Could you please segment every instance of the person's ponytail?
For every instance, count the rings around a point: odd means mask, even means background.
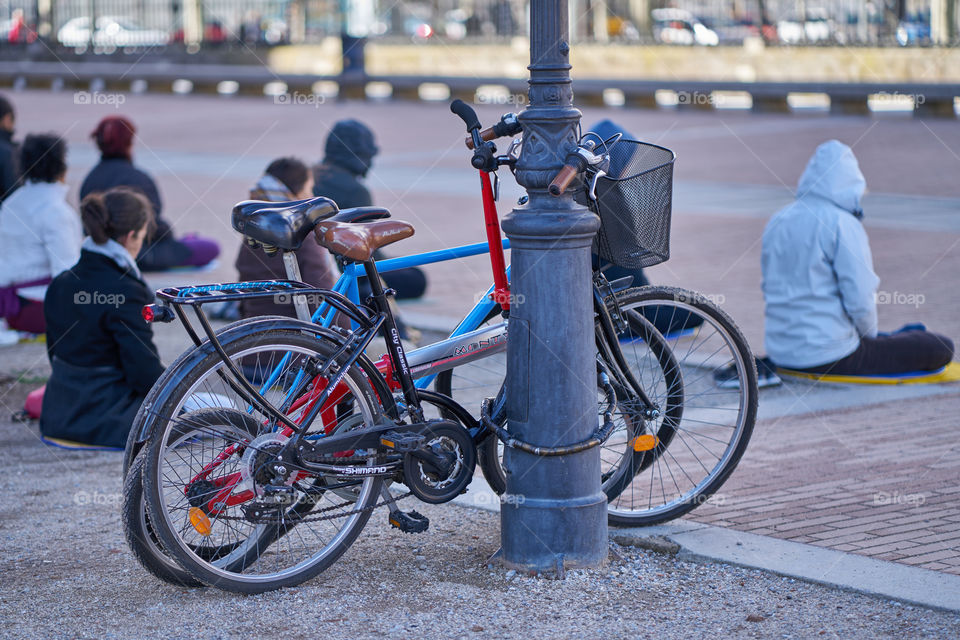
[[[148,237],[152,234],[154,227],[154,214],[149,201],[140,191],[126,187],[116,187],[102,193],[93,193],[84,198],[81,204],[81,217],[85,230],[97,244],[105,244],[109,239],[117,240],[146,226]]]
[[[95,193],[87,196],[81,203],[81,217],[84,228],[94,241],[98,244],[104,244],[112,237],[111,230],[110,216],[102,193]]]

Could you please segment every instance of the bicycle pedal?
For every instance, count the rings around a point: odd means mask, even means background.
[[[421,533],[427,531],[429,524],[429,519],[416,511],[404,512],[399,510],[389,515],[389,524],[405,533]]]
[[[382,435],[380,441],[381,445],[398,452],[410,452],[422,447],[426,440],[425,436],[419,434],[391,431]]]

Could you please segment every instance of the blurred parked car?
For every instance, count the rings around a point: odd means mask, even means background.
[[[834,29],[827,13],[822,9],[810,9],[807,13],[805,22],[801,22],[797,19],[791,20],[782,20],[777,22],[777,31],[780,42],[785,44],[822,43],[834,40]]]
[[[205,22],[203,34],[203,42],[206,44],[223,44],[227,38],[227,34],[221,22],[215,20]],[[181,26],[172,35],[170,41],[176,43],[182,43],[184,40],[184,32]]]
[[[929,23],[917,21],[902,21],[898,26],[896,33],[896,40],[900,46],[906,46],[929,45],[931,42],[931,29]]]
[[[666,44],[716,46],[720,42],[717,33],[707,27],[691,13],[685,10],[670,8],[653,9],[651,15],[653,22],[653,33],[655,41]]]
[[[37,33],[34,26],[28,25],[25,19],[23,10],[17,9],[12,12],[11,19],[0,22],[0,42],[7,43],[31,43],[37,40]]]
[[[168,35],[165,31],[144,28],[137,25],[129,18],[109,16],[102,16],[96,19],[96,28],[91,37],[91,19],[85,16],[72,19],[65,23],[58,32],[57,37],[58,41],[65,46],[72,47],[82,47],[88,45],[92,42],[94,46],[107,46],[124,47],[165,45],[168,40]]]
[[[748,20],[725,20],[709,21],[705,19],[703,21],[706,26],[717,33],[720,44],[740,45],[747,39],[760,37],[761,33],[760,28]]]

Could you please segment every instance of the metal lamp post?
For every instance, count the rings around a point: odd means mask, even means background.
[[[511,241],[512,301],[508,347],[507,404],[508,428],[513,436],[539,446],[562,446],[587,439],[597,428],[597,392],[591,285],[590,245],[600,223],[594,214],[574,201],[570,193],[554,198],[546,189],[577,142],[576,129],[581,113],[573,107],[569,55],[569,29],[567,0],[531,0],[531,55],[528,108],[519,116],[524,132],[524,142],[516,173],[518,181],[526,188],[530,200],[507,215],[502,226]],[[525,571],[561,572],[568,568],[598,566],[607,555],[606,499],[601,490],[599,448],[561,457],[541,457],[513,449],[506,450],[507,490],[501,505],[501,560],[506,566]]]

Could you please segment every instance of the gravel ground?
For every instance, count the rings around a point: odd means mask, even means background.
[[[726,565],[679,562],[672,556],[612,545],[609,565],[598,571],[570,571],[563,581],[527,577],[486,565],[499,543],[497,515],[450,505],[415,505],[433,522],[429,531],[416,537],[389,529],[385,512],[376,512],[359,540],[335,566],[301,587],[246,598],[210,589],[175,588],[159,582],[139,567],[125,546],[118,515],[121,455],[52,450],[39,443],[36,426],[11,423],[8,408],[21,404],[26,385],[0,384],[4,415],[0,421],[0,458],[4,463],[0,512],[0,554],[3,570],[0,591],[0,636],[24,638],[124,638],[128,637],[223,638],[251,636],[414,637],[434,638],[509,637],[539,638],[615,636],[671,638],[702,637],[956,637],[960,616],[903,605]]]

